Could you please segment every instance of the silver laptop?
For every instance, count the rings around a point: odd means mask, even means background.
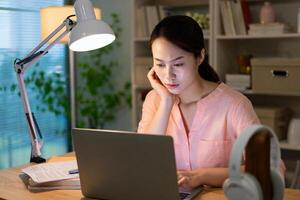
[[[191,199],[199,194],[202,188],[198,188],[189,192],[178,191],[177,178],[173,141],[170,136],[162,136],[138,134],[132,132],[105,130],[83,129],[72,129],[73,142],[77,159],[82,192],[85,197],[112,200],[168,200]]]

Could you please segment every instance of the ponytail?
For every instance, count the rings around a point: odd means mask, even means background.
[[[208,81],[215,82],[217,83],[220,82],[220,79],[218,75],[215,71],[208,63],[208,57],[206,54],[204,61],[200,64],[198,68],[198,72],[202,78]]]

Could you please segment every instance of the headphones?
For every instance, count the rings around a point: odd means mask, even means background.
[[[235,142],[231,152],[229,164],[229,178],[226,179],[223,185],[223,189],[226,196],[229,200],[263,200],[262,190],[260,185],[258,181],[252,174],[240,171],[241,160],[243,152],[247,144],[251,137],[261,131],[266,131],[271,137],[271,141],[270,164],[271,180],[273,188],[273,200],[282,200],[284,193],[284,182],[279,170],[281,157],[280,153],[280,149],[278,140],[275,134],[271,128],[261,125],[251,125],[242,132]]]

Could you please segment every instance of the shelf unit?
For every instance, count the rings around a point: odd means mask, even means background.
[[[271,1],[276,13],[276,20],[290,25],[290,32],[283,34],[254,36],[252,35],[244,35],[228,36],[224,35],[222,25],[220,8],[219,4],[221,0],[188,0],[184,1],[180,0],[134,0],[133,11],[137,6],[158,4],[163,5],[176,12],[186,9],[197,9],[209,13],[210,23],[209,36],[205,36],[206,46],[209,53],[209,61],[220,76],[221,80],[225,82],[225,74],[230,73],[238,73],[237,57],[241,54],[249,54],[255,57],[287,57],[291,58],[300,57],[300,33],[296,33],[297,27],[297,20],[298,8],[300,8],[300,1],[296,0],[275,0]],[[133,112],[133,129],[135,130],[140,119],[141,105],[139,98],[141,93],[151,88],[148,86],[141,86],[136,84],[134,76],[136,70],[135,59],[139,57],[148,57],[152,55],[148,46],[148,37],[137,37],[133,34],[132,78]],[[243,92],[252,102],[254,106],[289,106],[293,112],[295,117],[300,118],[300,95],[296,94],[264,93],[259,93],[248,90]],[[259,12],[264,0],[248,0],[248,2],[252,18],[252,22],[257,23],[259,20]],[[141,74],[142,76],[147,77]]]
[[[142,58],[151,58],[151,52],[149,46],[148,47],[149,36],[145,37],[137,37],[135,31],[136,28],[134,23],[133,31],[133,35],[132,44],[133,47],[132,66],[132,124],[133,130],[136,130],[139,121],[141,116],[142,99],[145,95],[145,93],[151,89],[150,84],[146,84],[138,85],[137,82],[136,72],[142,72],[137,76],[143,76],[146,82],[148,81],[146,75],[147,70],[143,69],[143,70],[139,69],[137,63],[137,59]],[[210,21],[213,21],[212,16],[213,11],[212,0],[188,0],[184,1],[180,0],[133,0],[133,12],[135,12],[139,6],[143,6],[156,5],[160,5],[167,9],[170,14],[182,14],[188,11],[197,12],[204,14],[209,14]],[[212,54],[213,38],[212,34],[204,35],[205,41],[205,47],[207,48],[209,56],[209,62],[212,63],[213,59]],[[210,25],[209,33],[213,33],[212,25]],[[133,14],[134,19],[135,21],[135,14]],[[144,66],[149,68],[150,66]]]
[[[243,35],[227,36],[222,29],[220,6],[220,0],[214,0],[214,23],[213,23],[215,32],[213,38],[214,42],[213,51],[213,65],[223,81],[224,81],[226,73],[238,73],[237,57],[241,54],[251,55],[254,57],[282,57],[295,58],[300,57],[300,33],[297,33],[297,20],[298,8],[300,8],[300,1],[292,0],[275,0],[271,1],[272,5],[275,10],[276,16],[276,21],[290,25],[290,30],[288,33],[271,35]],[[298,94],[289,94],[268,92],[264,93],[260,93],[249,90],[242,92],[250,99],[254,106],[281,106],[285,107],[288,106],[293,112],[293,117],[300,118],[300,90]],[[248,0],[248,3],[252,18],[252,23],[258,23],[260,9],[263,4],[263,0]],[[300,150],[296,147],[283,142],[282,141],[281,148],[286,149]]]
[[[290,29],[290,33],[283,34],[255,36],[249,35],[245,35],[227,36],[223,34],[220,10],[220,0],[214,0],[214,21],[213,23],[215,32],[214,39],[213,53],[214,57],[213,64],[223,81],[226,73],[238,73],[238,67],[236,62],[238,54],[250,54],[256,57],[299,57],[300,43],[300,34],[296,32],[297,28],[297,18],[298,8],[300,8],[300,2],[295,0],[275,0],[271,1],[276,13],[276,20],[289,25]],[[248,0],[248,1],[253,23],[259,23],[259,12],[263,2],[262,0]]]

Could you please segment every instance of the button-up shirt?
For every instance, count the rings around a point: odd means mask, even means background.
[[[242,94],[232,89],[224,83],[220,83],[211,93],[197,102],[197,109],[195,113],[191,127],[189,127],[189,133],[187,133],[184,124],[183,117],[180,111],[179,105],[180,101],[177,99],[174,104],[171,111],[166,132],[165,134],[173,137],[174,145],[177,169],[182,170],[190,170],[199,168],[218,167],[228,167],[230,153],[234,142],[243,129],[250,125],[260,123],[250,101]],[[138,132],[143,134],[145,129],[151,121],[157,110],[160,102],[160,98],[156,91],[152,90],[147,95],[143,105],[142,114],[142,118],[139,124]]]

